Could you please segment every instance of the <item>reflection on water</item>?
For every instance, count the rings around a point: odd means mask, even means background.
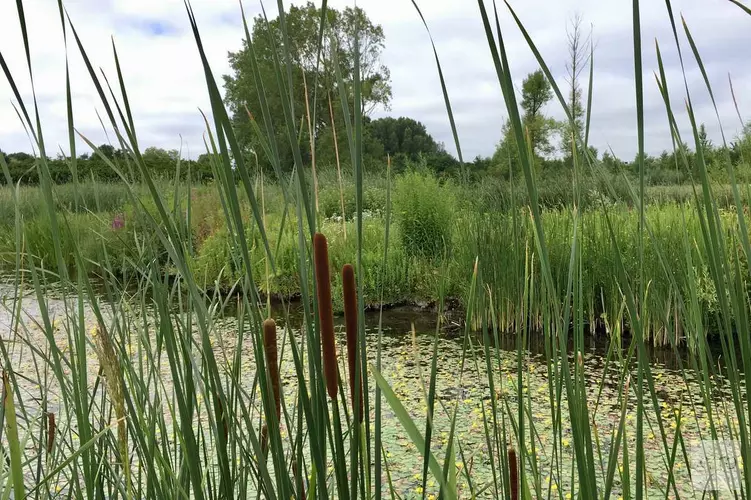
[[[400,337],[406,343],[410,342],[409,332],[414,328],[418,335],[435,335],[438,317],[434,311],[412,306],[403,306],[382,311],[382,326],[384,335],[394,335]],[[691,369],[690,354],[686,346],[669,347],[647,344],[646,348],[652,365],[663,369],[677,371]],[[605,360],[611,347],[611,340],[606,334],[586,335],[584,339],[585,352],[594,359]],[[545,360],[545,339],[542,333],[530,333],[524,348],[526,354],[541,361]],[[456,313],[452,313],[445,322],[449,327],[441,332],[443,336],[458,343],[462,342],[464,328],[460,325],[464,320]],[[502,351],[517,352],[517,335],[506,333],[498,336],[498,346]],[[381,316],[380,311],[366,311],[365,316],[366,330],[372,334],[377,333]],[[292,304],[289,308],[289,318],[292,328],[299,329],[303,322],[303,309],[297,304]],[[723,366],[721,345],[717,339],[709,338],[708,345],[713,363],[720,362]],[[619,348],[624,358],[629,348],[630,337],[624,337]],[[482,344],[482,334],[472,333],[474,343]],[[275,309],[281,318],[286,316],[285,310],[278,304]],[[334,318],[337,326],[343,327],[343,316],[339,316]],[[569,336],[569,353],[574,351],[573,337]],[[374,344],[374,338],[368,338],[369,344]],[[491,334],[491,342],[495,343]]]

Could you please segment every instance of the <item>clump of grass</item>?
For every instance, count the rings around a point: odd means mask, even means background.
[[[407,255],[431,258],[437,258],[445,254],[452,246],[453,221],[456,205],[453,190],[449,184],[441,184],[431,173],[412,171],[396,178],[393,195],[394,219],[398,223],[402,246]]]

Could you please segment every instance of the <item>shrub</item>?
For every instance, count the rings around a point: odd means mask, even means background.
[[[441,184],[435,177],[428,173],[412,171],[398,177],[395,183],[393,204],[395,219],[399,225],[402,244],[406,255],[435,258],[441,255],[451,243],[452,220],[456,207],[456,199],[453,186],[449,183]]]
[[[324,218],[329,218],[342,215],[341,202],[341,196],[338,186],[329,186],[319,190],[319,211]],[[365,186],[363,190],[363,211],[368,212],[379,213],[384,210],[386,202],[386,189],[378,186]],[[351,220],[356,212],[355,188],[353,184],[349,183],[344,185],[343,189],[345,210],[345,218]]]

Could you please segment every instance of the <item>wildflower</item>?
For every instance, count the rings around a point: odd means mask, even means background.
[[[114,218],[111,226],[113,230],[120,230],[124,228],[125,226],[125,215],[123,214],[119,214],[114,217]]]

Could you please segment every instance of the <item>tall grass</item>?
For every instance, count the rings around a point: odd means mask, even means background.
[[[383,335],[377,334],[374,357],[367,349],[363,316],[369,284],[383,297],[387,264],[396,252],[390,232],[390,182],[386,182],[386,225],[379,270],[371,254],[362,165],[362,114],[359,66],[350,90],[339,76],[354,188],[353,229],[339,263],[327,246],[341,226],[320,221],[321,198],[306,177],[299,148],[294,151],[295,174],[288,180],[282,174],[266,102],[253,127],[277,175],[284,209],[276,221],[268,222],[211,72],[190,3],[185,5],[206,78],[213,126],[206,131],[226,234],[220,247],[229,249],[203,277],[196,272],[191,223],[195,187],[178,179],[168,188],[156,184],[143,160],[115,46],[116,80],[101,79],[60,2],[61,25],[67,41],[83,59],[124,159],[111,161],[85,137],[81,137],[120,177],[141,230],[127,255],[113,255],[106,234],[90,240],[99,247],[99,282],[82,272],[89,254],[75,234],[76,211],[60,210],[61,188],[51,182],[35,94],[25,102],[17,89],[21,78],[35,81],[23,1],[17,3],[28,73],[11,73],[1,53],[0,65],[13,91],[20,116],[39,152],[40,212],[52,251],[42,259],[31,258],[25,240],[34,230],[22,214],[21,188],[6,187],[13,201],[14,292],[9,304],[9,335],[0,345],[5,370],[2,420],[10,467],[0,467],[0,484],[5,494],[86,498],[365,498],[404,495],[392,485],[382,429],[386,404],[414,446],[423,498],[432,480],[437,497],[564,498],[564,484],[572,498],[609,498],[617,489],[624,497],[679,496],[678,465],[689,466],[683,420],[707,421],[705,438],[738,440],[738,456],[749,457],[749,410],[745,390],[751,383],[751,351],[747,263],[751,249],[740,190],[729,169],[734,211],[723,213],[707,175],[688,88],[686,94],[701,183],[693,187],[691,203],[674,206],[665,214],[647,209],[643,169],[636,188],[623,178],[636,216],[607,202],[613,183],[604,175],[598,215],[581,212],[582,186],[574,184],[571,204],[552,214],[544,209],[517,103],[500,15],[510,15],[543,68],[569,118],[566,100],[524,26],[509,5],[502,13],[477,2],[517,145],[527,197],[522,202],[511,189],[512,211],[489,218],[477,215],[463,230],[476,244],[455,274],[444,272],[436,278],[440,310],[452,280],[462,279],[467,318],[456,388],[472,376],[482,381],[480,443],[491,477],[479,477],[473,470],[475,452],[462,428],[461,397],[439,397],[435,384],[445,368],[439,364],[439,329],[429,354],[416,348],[410,355],[424,403],[423,414],[408,411],[381,364]],[[692,331],[694,356],[680,374],[687,388],[698,387],[689,407],[681,407],[674,418],[663,411],[645,346],[658,320],[666,332]],[[602,377],[593,381],[587,368],[585,333],[595,307],[587,302],[598,287],[609,298],[602,324],[617,333],[627,323],[631,334],[625,354],[612,343]],[[302,328],[277,330],[274,318],[290,325],[287,311],[275,318],[257,293],[286,260],[295,261],[297,286],[304,311]],[[237,296],[231,335],[223,335],[220,324],[228,299],[204,292],[207,280],[218,281],[230,267]],[[527,344],[533,329],[544,333],[546,369],[540,397],[533,398]],[[274,70],[281,95],[292,95],[292,71],[283,6],[279,1],[282,44],[274,55]],[[633,0],[637,127],[641,157],[644,131],[639,1]],[[582,135],[573,137],[575,177],[601,172]],[[333,335],[332,307],[340,299],[347,315],[348,360],[338,355]],[[502,376],[506,363],[496,346],[504,326],[514,327],[516,350],[511,378]],[[681,52],[681,64],[704,67],[687,23],[677,26],[668,0],[670,22],[680,51],[679,26],[689,40],[690,52]],[[612,391],[617,405],[610,427],[601,429],[595,417],[603,390]],[[296,145],[302,111],[284,102],[284,135]],[[743,460],[736,480],[739,498],[751,493],[751,462]],[[676,146],[684,145],[668,97],[663,71],[659,80]],[[704,331],[717,329],[724,364],[715,364]],[[609,272],[590,269],[590,254],[609,254]],[[48,309],[51,280],[59,281],[60,311]],[[647,428],[654,434],[659,460],[647,464]],[[75,144],[75,115],[68,91],[70,144]],[[442,89],[457,144],[450,97],[441,74]],[[444,271],[448,270],[450,253],[432,255]],[[293,375],[283,391],[278,377],[283,366]],[[542,441],[541,415],[549,416],[549,440]],[[332,280],[344,263],[343,294]],[[120,259],[131,263],[128,280],[117,270]],[[439,445],[435,427],[440,420],[449,426]],[[721,384],[731,396],[724,402],[712,396]],[[715,298],[709,315],[701,303],[706,294]],[[663,340],[677,349],[677,336],[665,332]],[[617,384],[605,386],[607,370],[614,370]],[[83,183],[74,183],[74,199],[82,200]],[[482,342],[468,333],[473,324],[480,330]],[[592,275],[610,275],[609,283],[597,283]],[[254,48],[245,24],[246,43],[252,57]],[[26,320],[28,306],[38,309],[38,315]]]

